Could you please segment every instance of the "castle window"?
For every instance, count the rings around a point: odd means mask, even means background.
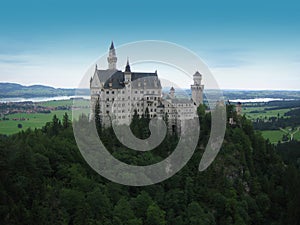
[[[152,94],[156,93],[154,92],[156,91],[152,91]]]
[[[114,98],[112,98],[112,101],[114,101]]]
[[[106,101],[109,101],[109,98],[107,98]]]
[[[145,91],[140,91],[141,94],[145,93],[143,92]]]
[[[107,109],[106,113],[109,114],[109,111]]]
[[[114,91],[112,91],[112,94],[114,94]]]
[[[122,101],[125,101],[125,98],[122,98]]]
[[[124,94],[125,92],[123,89],[122,93]]]
[[[156,109],[154,109],[154,112],[156,112]]]
[[[106,94],[109,94],[109,91],[106,91]]]
[[[135,94],[137,94],[137,91],[135,91]]]

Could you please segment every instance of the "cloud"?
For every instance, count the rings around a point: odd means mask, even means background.
[[[34,56],[28,55],[14,55],[4,54],[0,54],[0,64],[30,64],[31,62],[31,58]]]
[[[220,49],[207,49],[203,50],[201,54],[204,58],[204,61],[206,61],[209,67],[214,68],[234,68],[249,65],[253,63],[248,59],[251,57],[247,56],[252,53],[250,51],[246,49],[230,48],[222,48]]]

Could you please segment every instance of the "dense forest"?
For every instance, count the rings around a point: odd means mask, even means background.
[[[201,128],[200,138],[195,154],[185,167],[173,177],[161,183],[144,187],[133,187],[120,185],[107,180],[92,170],[83,159],[77,147],[73,134],[72,125],[66,113],[62,121],[55,117],[41,129],[27,130],[14,135],[0,137],[0,224],[70,224],[127,225],[210,225],[218,224],[223,225],[233,224],[238,225],[249,224],[262,225],[266,224],[273,225],[285,224],[294,225],[300,223],[300,189],[299,166],[294,158],[300,144],[295,141],[293,149],[289,154],[281,154],[286,145],[281,144],[278,149],[262,138],[260,134],[254,131],[252,123],[244,117],[233,115],[238,124],[232,126],[228,125],[223,146],[216,159],[206,171],[198,172],[198,166],[210,133],[210,113],[205,113],[204,107],[200,106],[198,111]],[[105,129],[98,127],[100,138],[110,150],[115,157],[121,160],[139,164],[156,162],[163,159],[176,144],[178,139],[176,134],[168,135],[160,147],[152,152],[131,152],[120,145],[113,133],[112,129]],[[143,139],[150,133],[147,128],[148,118],[146,116],[141,118],[135,117],[132,122],[131,127],[135,135]],[[88,122],[88,118],[82,115],[76,125],[83,125]],[[232,109],[228,109],[232,114]]]

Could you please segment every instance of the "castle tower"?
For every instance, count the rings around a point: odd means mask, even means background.
[[[202,79],[202,75],[197,71],[196,72],[193,76],[194,83],[195,84],[191,85],[192,97],[192,99],[194,103],[197,107],[201,104],[203,103],[203,95],[204,85],[201,84]]]
[[[108,69],[111,70],[116,70],[116,66],[117,60],[116,53],[113,42],[112,42],[110,47],[109,50],[109,56],[107,57],[108,65]]]
[[[237,115],[242,115],[242,103],[240,102],[238,102],[236,106],[236,111]]]
[[[127,63],[125,69],[124,75],[124,79],[125,83],[130,83],[131,81],[131,71],[129,63],[129,61],[127,58]]]
[[[175,91],[174,87],[171,87],[170,92],[169,93],[171,98],[174,99],[175,97]]]

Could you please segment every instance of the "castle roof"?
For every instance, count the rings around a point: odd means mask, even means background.
[[[192,76],[197,77],[201,77],[202,75],[198,72],[200,71],[196,71],[194,75]]]
[[[114,49],[114,47],[113,40],[111,43],[110,50]]]
[[[139,89],[137,88],[144,89],[144,88],[151,89],[161,89],[161,85],[157,75],[157,73],[137,72],[132,72],[131,74],[132,88],[135,89]],[[124,72],[123,72],[119,70],[96,70],[95,75],[98,76],[99,80],[104,83],[104,88],[106,88],[121,89],[125,87],[124,80]],[[110,85],[111,82],[111,87]]]
[[[125,72],[131,72],[131,71],[129,63],[129,59],[127,59],[127,63],[125,68]]]

